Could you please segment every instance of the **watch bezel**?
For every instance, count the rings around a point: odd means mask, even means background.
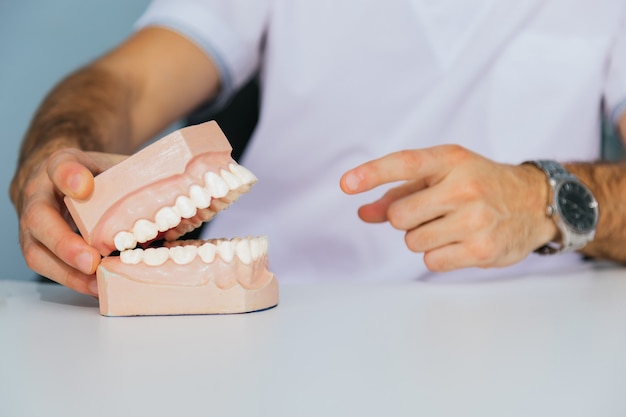
[[[557,182],[553,188],[553,203],[561,223],[570,230],[578,234],[585,235],[594,232],[597,226],[599,214],[598,205],[597,201],[589,188],[575,177],[566,177]],[[570,217],[570,212],[565,210],[560,202],[559,197],[565,192],[570,192],[565,188],[569,184],[574,185],[577,189],[582,190],[585,194],[583,198],[589,201],[589,205],[582,208],[593,217],[593,221],[588,227],[582,228],[578,227],[577,224],[573,223]]]

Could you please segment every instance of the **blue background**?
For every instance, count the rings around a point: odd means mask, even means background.
[[[111,48],[130,33],[134,22],[148,4],[148,0],[111,0],[98,2],[71,0],[0,0],[0,121],[3,149],[0,153],[0,177],[1,181],[0,202],[1,221],[0,260],[3,269],[0,279],[25,279],[36,276],[25,264],[19,246],[17,217],[8,196],[9,183],[14,173],[19,146],[33,114],[44,96],[63,76]]]

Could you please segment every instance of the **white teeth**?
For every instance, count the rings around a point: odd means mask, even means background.
[[[155,220],[157,227],[159,231],[163,232],[175,227],[180,223],[181,219],[180,215],[171,207],[164,207],[157,212],[155,216]]]
[[[140,219],[135,222],[133,229],[133,233],[136,240],[141,243],[148,241],[155,238],[158,234],[158,230],[156,225],[148,220],[144,219]]]
[[[229,164],[229,170],[243,181],[243,183],[247,185],[255,183],[258,181],[257,177],[248,169],[240,165],[233,163]]]
[[[236,255],[240,260],[243,264],[249,264],[252,260],[251,250],[250,245],[248,240],[242,239],[237,242],[235,246],[235,251]]]
[[[225,180],[215,173],[210,171],[204,175],[205,184],[206,188],[213,198],[220,198],[226,196],[230,190],[228,185]]]
[[[133,249],[137,244],[135,237],[131,232],[123,231],[116,234],[114,238],[114,242],[115,246],[118,251],[123,251],[127,249]]]
[[[168,248],[162,247],[157,248],[149,248],[144,251],[143,258],[144,263],[150,266],[159,266],[163,264],[168,260],[169,256],[169,252]]]
[[[220,172],[221,177],[223,178],[226,183],[227,183],[230,190],[235,190],[242,186],[243,185],[243,181],[238,177],[232,173],[223,169]]]
[[[217,252],[220,256],[225,262],[230,262],[233,260],[235,253],[235,242],[227,240],[219,240],[217,246]]]
[[[198,248],[193,245],[189,245],[185,246],[177,246],[169,249],[169,255],[172,260],[179,265],[183,265],[191,263],[195,258],[198,253]]]
[[[210,263],[214,261],[216,253],[216,245],[215,245],[211,243],[205,243],[198,248],[198,254],[203,262],[206,263]]]
[[[189,197],[184,196],[180,196],[176,199],[175,206],[175,210],[179,213],[182,218],[190,218],[194,216],[197,211],[197,207]]]
[[[191,263],[198,255],[203,263],[209,264],[214,262],[217,254],[225,262],[231,262],[236,258],[242,263],[247,265],[257,260],[267,253],[268,239],[263,236],[255,238],[249,237],[245,239],[235,238],[231,240],[222,239],[209,242],[194,241],[172,242],[166,247],[126,250],[120,252],[121,263],[133,265],[142,262],[151,266],[158,266],[170,259],[177,264],[184,265]]]
[[[262,236],[258,238],[260,250],[261,255],[262,254],[266,254],[268,251],[269,242],[267,237],[266,236]]]
[[[195,183],[189,189],[188,196],[182,195],[177,198],[173,207],[163,207],[156,214],[153,222],[146,219],[141,219],[135,222],[132,231],[124,231],[117,233],[114,237],[114,243],[117,250],[121,252],[134,248],[137,244],[149,241],[157,237],[159,232],[166,232],[179,226],[182,219],[194,219],[190,227],[195,226],[195,221],[206,221],[213,217],[216,211],[225,209],[253,184],[257,181],[257,178],[251,171],[233,162],[228,165],[228,169],[221,169],[219,174],[210,170],[204,174],[204,187]],[[249,243],[241,244],[241,256],[244,261],[249,258],[256,259],[267,249],[267,239],[259,238],[255,239],[249,239]],[[234,256],[236,242],[221,244],[222,249],[217,251],[223,259],[229,262]],[[155,255],[149,255],[149,259],[153,259]],[[206,257],[215,256],[207,253]],[[212,249],[204,249],[205,253]]]
[[[198,185],[192,185],[189,191],[189,195],[191,200],[195,205],[199,209],[204,209],[210,206],[211,200],[211,196],[203,188]]]
[[[261,255],[260,244],[260,239],[250,239],[250,248],[251,256],[253,260],[257,260]]]
[[[144,251],[140,248],[131,250],[127,250],[120,252],[120,259],[122,263],[129,264],[133,264],[131,265],[137,264],[142,261],[143,257],[143,253]]]

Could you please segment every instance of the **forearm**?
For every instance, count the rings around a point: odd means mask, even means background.
[[[130,126],[128,110],[130,103],[130,93],[126,91],[121,80],[109,72],[97,67],[87,67],[70,75],[50,92],[41,105],[34,117],[24,139],[20,152],[19,163],[23,162],[34,151],[51,141],[63,139],[66,144],[83,150],[100,151],[123,152],[126,141],[116,141],[115,138],[126,137],[130,134]]]
[[[128,153],[132,150],[129,145],[132,127],[130,121],[131,91],[125,87],[124,81],[112,73],[96,66],[90,66],[73,73],[54,88],[43,101],[32,120],[21,146],[16,174],[11,186],[11,198],[15,204],[27,173],[57,149],[66,148],[75,148],[87,151],[97,151],[123,153]]]
[[[581,252],[586,255],[596,258],[605,259],[621,262],[626,262],[626,162],[610,163],[578,163],[566,164],[567,169],[580,178],[593,192],[598,202],[599,210],[599,220],[594,240],[584,247]]]
[[[47,97],[34,117],[21,148],[17,172],[11,186],[11,198],[16,205],[23,185],[31,171],[55,150],[69,147],[89,151],[129,154],[166,127],[218,92],[220,83],[217,68],[205,53],[185,38],[175,32],[159,28],[148,28],[138,32],[118,47],[89,66],[71,75],[58,85]]]

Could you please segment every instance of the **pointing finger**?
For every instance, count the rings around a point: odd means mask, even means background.
[[[342,190],[349,194],[354,194],[367,191],[384,184],[400,181],[414,180],[423,181],[427,184],[434,182],[446,175],[450,168],[450,156],[453,156],[453,149],[460,148],[453,145],[445,145],[425,149],[411,150],[405,150],[389,154],[381,158],[367,162],[346,172],[342,177],[340,183]]]

